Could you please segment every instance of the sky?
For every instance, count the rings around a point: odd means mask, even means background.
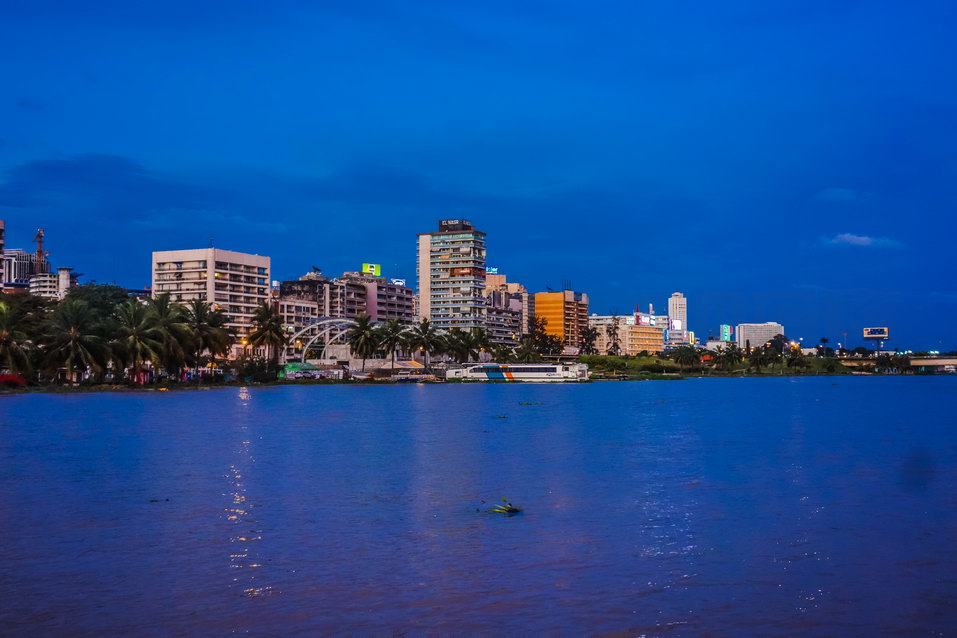
[[[859,344],[862,327],[890,326],[893,346],[915,349],[957,349],[957,286],[954,275],[957,187],[957,5],[951,2],[814,1],[692,2],[431,1],[204,2],[70,1],[0,2],[0,218],[7,220],[7,246],[29,248],[37,226],[45,229],[52,265],[76,267],[83,279],[136,287],[150,284],[150,251],[214,246],[272,256],[273,279],[295,279],[314,265],[333,276],[368,262],[382,263],[384,275],[415,280],[416,233],[436,230],[438,219],[465,218],[488,234],[488,263],[535,292],[569,283],[590,296],[592,313],[627,313],[651,303],[663,313],[672,291],[687,295],[690,328],[700,337],[716,334],[720,323],[779,321],[789,337]]]

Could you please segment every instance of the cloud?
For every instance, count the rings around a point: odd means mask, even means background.
[[[68,214],[82,211],[88,214],[94,210],[97,217],[112,219],[125,219],[147,213],[151,210],[168,208],[205,209],[227,205],[231,200],[229,194],[223,191],[170,179],[148,169],[130,158],[113,155],[91,153],[47,159],[28,161],[9,169],[0,185],[0,207],[19,208],[48,208],[60,210]]]
[[[849,246],[860,247],[883,248],[899,248],[904,247],[902,243],[892,239],[886,238],[857,235],[850,233],[842,233],[830,238],[823,238],[822,240],[825,244],[835,246]]]

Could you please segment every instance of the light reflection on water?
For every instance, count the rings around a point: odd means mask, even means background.
[[[236,463],[230,466],[225,477],[230,487],[231,503],[225,509],[225,518],[229,526],[229,541],[235,547],[229,555],[231,587],[240,590],[243,596],[250,597],[269,595],[276,593],[272,586],[265,583],[262,578],[262,537],[257,521],[252,512],[254,506],[247,497],[247,489],[241,467],[250,467],[255,461],[249,436],[248,419],[239,419],[234,428],[241,439],[236,452]],[[247,408],[253,398],[248,387],[240,387],[238,395],[241,408]]]
[[[185,393],[10,397],[0,408],[0,537],[5,558],[0,626],[9,635],[452,633],[492,634],[591,633],[656,636],[944,634],[956,625],[957,438],[947,418],[957,407],[954,379],[810,379],[730,379],[658,383],[597,383],[579,386],[290,387]],[[526,510],[512,519],[479,512],[504,496]],[[877,404],[875,392],[894,400]],[[43,410],[43,428],[32,416]]]

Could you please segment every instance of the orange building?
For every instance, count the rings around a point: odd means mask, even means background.
[[[560,338],[565,345],[577,348],[580,344],[580,336],[583,329],[588,327],[588,296],[583,293],[567,290],[560,292],[541,292],[535,294],[535,315],[546,320],[545,330],[547,334]]]

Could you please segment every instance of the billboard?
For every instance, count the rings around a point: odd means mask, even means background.
[[[375,276],[381,276],[381,265],[379,264],[363,263],[361,272],[366,273],[372,274]]]
[[[486,267],[486,274],[498,274],[498,267]]]
[[[720,340],[726,342],[730,342],[732,339],[732,330],[731,326],[723,323],[720,327]]]
[[[391,285],[402,286],[406,286],[406,279],[398,278],[391,278],[389,281]]]
[[[871,328],[864,328],[863,333],[863,338],[867,340],[885,340],[889,339],[889,329],[886,327],[873,327]]]
[[[649,326],[653,325],[653,317],[645,314],[638,314],[638,324],[641,326]]]
[[[679,319],[671,319],[670,322],[670,330],[677,331],[682,331],[682,321]]]

